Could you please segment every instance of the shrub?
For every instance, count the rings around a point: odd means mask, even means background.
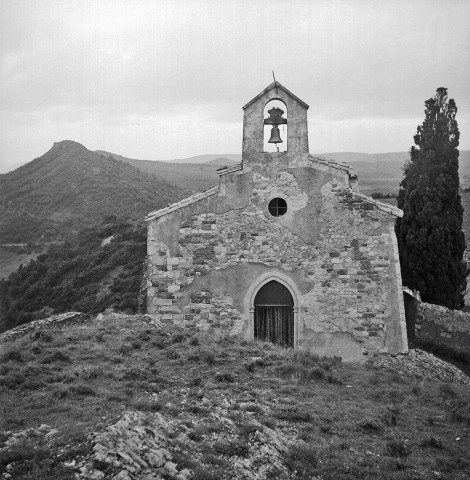
[[[217,382],[223,382],[232,383],[235,381],[235,377],[229,372],[218,372],[215,374],[215,378]]]
[[[189,382],[190,386],[197,387],[201,386],[203,383],[203,381],[201,377],[195,377]]]
[[[399,407],[393,405],[388,407],[385,413],[380,416],[382,423],[388,426],[396,426],[398,422],[398,418],[400,413],[400,411]]]
[[[296,423],[303,422],[310,422],[312,419],[311,414],[307,411],[302,409],[298,409],[295,405],[290,407],[281,409],[275,411],[274,416],[278,419]]]
[[[7,362],[11,361],[21,363],[25,360],[24,359],[20,351],[14,350],[12,350],[2,355],[2,362]]]
[[[378,434],[383,432],[383,427],[376,422],[372,420],[364,420],[358,424],[358,428],[363,432],[369,434]]]
[[[92,387],[88,385],[82,384],[79,384],[69,387],[69,391],[72,393],[79,395],[94,395],[96,394]]]
[[[441,440],[433,436],[432,436],[422,441],[420,445],[423,447],[429,447],[438,449],[442,449],[443,447]]]
[[[157,412],[161,410],[162,408],[162,404],[155,400],[138,400],[133,403],[134,408],[135,408],[140,411],[145,412]]]
[[[217,468],[213,470],[209,470],[203,467],[197,467],[193,469],[193,475],[191,478],[194,480],[220,480],[224,477],[225,469],[221,469]]]
[[[247,457],[249,454],[249,446],[245,443],[238,440],[228,442],[216,442],[213,447],[215,452],[221,455],[232,457],[230,456]]]
[[[68,389],[62,388],[63,389],[55,390],[53,393],[53,397],[59,399],[63,399],[67,397],[69,393]]]
[[[458,395],[457,393],[451,384],[445,383],[447,384],[442,384],[439,389],[441,393],[442,393],[444,397],[456,398]]]
[[[300,445],[292,445],[284,455],[283,458],[283,462],[288,469],[298,478],[309,478],[314,475],[319,462],[316,449],[310,446]]]
[[[44,357],[41,361],[42,364],[49,364],[59,362],[71,362],[71,361],[70,357],[66,354],[59,350],[58,350]]]
[[[188,332],[175,332],[170,338],[170,343],[174,344],[177,343],[181,343],[185,341],[190,335]]]
[[[251,412],[258,413],[263,411],[262,407],[258,404],[252,403],[245,405],[243,409],[246,411]]]
[[[35,340],[39,340],[45,342],[45,343],[49,343],[51,342],[53,338],[51,334],[47,332],[39,330],[37,330],[31,334],[31,339]]]
[[[389,456],[397,458],[401,457],[402,458],[407,457],[411,452],[408,446],[402,441],[392,441],[387,443],[386,448],[386,454]]]
[[[47,385],[44,381],[40,380],[30,379],[28,379],[23,383],[22,388],[29,390],[37,390],[46,386]]]
[[[104,371],[100,368],[94,367],[84,367],[78,372],[76,372],[80,378],[85,379],[96,379],[102,376]]]
[[[14,389],[19,387],[24,381],[24,376],[16,373],[11,373],[7,375],[6,375],[1,379],[0,380],[0,386],[4,386],[10,389]]]
[[[180,358],[180,354],[175,350],[173,349],[169,349],[168,351],[167,349],[166,355],[168,359],[173,360]]]

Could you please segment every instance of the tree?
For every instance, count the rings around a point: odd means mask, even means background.
[[[465,240],[462,230],[463,209],[459,192],[458,159],[459,132],[456,118],[457,108],[453,99],[448,100],[446,88],[438,88],[434,97],[425,102],[425,118],[423,124],[418,126],[414,141],[416,145],[411,147],[410,160],[404,167],[404,177],[400,185],[397,205],[405,212],[403,218],[397,220],[396,228],[402,272],[403,284],[420,292],[423,301],[442,305],[452,309],[464,306],[464,294],[466,286],[466,265],[463,259]]]

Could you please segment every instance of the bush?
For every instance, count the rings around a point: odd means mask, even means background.
[[[386,444],[386,454],[389,456],[397,458],[403,458],[408,456],[411,452],[408,446],[402,441],[392,441]]]
[[[215,452],[221,455],[227,456],[229,457],[233,456],[244,457],[248,457],[249,453],[249,446],[245,443],[238,440],[228,442],[216,442],[213,447]]]
[[[42,364],[49,364],[59,362],[71,362],[71,361],[70,357],[66,354],[59,350],[55,351],[55,352],[44,357],[41,361]]]
[[[422,441],[420,445],[423,447],[429,447],[438,449],[442,449],[443,447],[441,440],[433,436],[432,436]]]
[[[51,245],[47,251],[0,283],[0,301],[2,308],[2,330],[6,330],[52,313],[60,313],[73,310],[81,311],[90,314],[96,314],[112,306],[121,311],[136,313],[146,251],[146,238],[145,227],[115,218],[109,218],[100,225],[82,230],[70,240],[58,245]],[[101,247],[102,239],[112,235],[114,240],[105,247]],[[36,339],[40,339],[40,333],[35,333]],[[111,277],[112,283],[108,285]]]
[[[223,373],[217,372],[215,376],[216,381],[219,382],[223,382],[232,383],[235,381],[235,377],[229,372],[221,372]]]
[[[162,404],[155,400],[138,400],[133,403],[134,408],[143,412],[157,412],[161,410],[162,408]]]
[[[300,445],[292,445],[283,456],[283,462],[290,472],[296,475],[296,478],[309,478],[314,475],[319,462],[316,449],[310,446]]]
[[[96,393],[91,386],[83,384],[78,384],[70,387],[69,386],[69,391],[72,393],[79,395],[95,395]]]
[[[295,405],[290,407],[281,409],[275,411],[274,416],[275,417],[281,420],[285,420],[285,421],[298,423],[301,422],[310,422],[312,419],[311,414],[307,411],[302,409],[298,409]]]
[[[369,434],[378,434],[382,433],[384,429],[381,425],[376,422],[372,420],[364,420],[358,424],[358,428],[363,432]]]
[[[2,362],[8,362],[10,361],[22,363],[24,360],[22,355],[20,351],[13,350],[4,354],[1,358]]]

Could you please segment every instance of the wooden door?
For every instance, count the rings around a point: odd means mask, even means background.
[[[291,295],[287,288],[275,281],[271,281],[263,286],[258,292],[255,298],[254,305],[255,309],[254,316],[254,337],[261,340],[268,341],[287,347],[294,347],[294,329],[293,300]]]

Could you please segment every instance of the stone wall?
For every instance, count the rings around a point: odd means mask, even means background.
[[[42,319],[36,320],[16,327],[0,334],[0,343],[6,342],[43,328],[54,329],[60,329],[73,324],[80,324],[89,321],[89,316],[81,312],[67,312]]]
[[[458,354],[466,356],[470,361],[470,313],[454,310],[450,310],[442,306],[424,303],[418,303],[417,312],[415,320],[415,341],[418,343],[423,342],[432,348],[443,349],[448,349]]]
[[[407,346],[402,323],[403,309],[398,289],[401,282],[393,228],[394,217],[351,193],[348,187],[327,173],[303,168],[289,168],[267,175],[260,169],[256,172],[246,171],[238,174],[250,187],[239,208],[227,208],[222,195],[208,197],[150,222],[149,227],[148,311],[164,321],[207,329],[212,328],[251,337],[249,291],[263,278],[281,278],[292,288],[297,308],[297,346],[321,354],[339,354],[344,357],[358,358],[367,353],[403,351]],[[273,195],[286,197],[289,202],[288,214],[278,218],[270,217],[266,209],[267,202]]]

